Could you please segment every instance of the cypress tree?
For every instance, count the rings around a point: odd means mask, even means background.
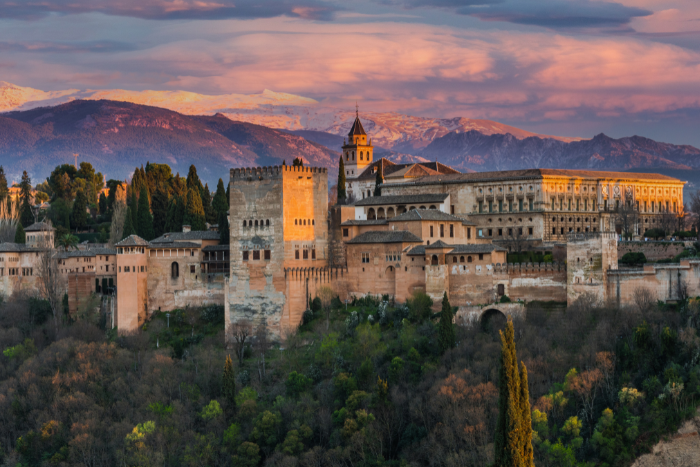
[[[166,191],[159,185],[152,197],[151,202],[151,208],[153,219],[154,238],[159,237],[166,232],[167,218],[169,206],[168,205],[168,196]]]
[[[374,196],[381,196],[381,190],[380,186],[383,182],[384,181],[383,174],[383,165],[380,159],[378,166],[377,164],[377,168],[376,177],[375,183]]]
[[[522,451],[523,465],[526,467],[534,467],[534,456],[532,444],[532,434],[531,411],[529,396],[529,392],[527,370],[523,362],[521,362],[520,379],[521,392],[520,397],[522,428]]]
[[[337,198],[340,205],[340,200],[344,200],[347,198],[346,191],[346,181],[344,165],[344,161],[342,155],[340,156],[339,169],[337,188]]]
[[[499,412],[496,429],[494,446],[496,467],[533,467],[531,438],[532,434],[529,399],[529,392],[527,386],[527,372],[523,363],[521,372],[519,374],[515,347],[513,323],[508,321],[505,332],[500,333],[502,345],[499,374]]]
[[[100,215],[101,214],[104,216],[106,213],[108,208],[107,199],[104,193],[100,194],[98,205]]]
[[[20,221],[25,228],[34,223],[34,216],[31,207],[31,180],[26,171],[24,170],[20,185]]]
[[[87,197],[84,192],[85,191],[81,189],[77,191],[76,196],[71,214],[70,222],[72,229],[77,230],[84,229],[87,224]]]
[[[137,234],[144,239],[148,241],[152,240],[154,238],[154,224],[153,217],[151,214],[148,199],[147,185],[144,183],[141,187],[140,195],[138,205],[138,212],[137,216],[138,220],[136,227]]]
[[[228,403],[231,408],[235,411],[235,400],[236,390],[235,375],[232,362],[230,355],[226,358],[224,370],[222,378],[222,391],[224,398]]]
[[[196,167],[193,165],[191,165],[188,172],[187,181],[187,189],[195,188],[199,192],[201,197],[203,187],[197,173]]]
[[[26,235],[23,227],[21,223],[18,223],[17,226],[14,241],[14,243],[21,244],[25,244],[26,242]]]
[[[220,235],[220,245],[228,245],[230,240],[230,235],[228,217],[226,210],[219,213],[218,223],[218,227]]]
[[[4,168],[0,165],[0,203],[6,199],[8,195],[9,191],[6,176],[4,172]]]
[[[138,217],[137,219],[138,211],[138,193],[132,183],[131,188],[131,195],[129,199],[129,204],[128,204],[131,209],[131,216],[132,224],[135,229],[138,224]]]
[[[217,222],[218,213],[214,209],[212,206],[212,196],[207,184],[205,184],[203,191],[202,200],[203,210],[204,208],[206,223],[213,224]]]
[[[221,177],[218,182],[216,192],[212,202],[212,206],[215,211],[217,215],[223,211],[228,211],[228,200],[225,188]]]
[[[293,167],[303,167],[303,159],[298,157],[293,160]]]
[[[205,214],[199,192],[196,188],[190,188],[187,195],[187,200],[183,222],[183,224],[191,226],[191,230],[196,231],[200,231],[205,230]]]
[[[122,238],[122,240],[128,237],[128,236],[136,234],[134,227],[132,214],[131,213],[131,207],[129,206],[126,213]]]
[[[442,308],[440,318],[438,334],[438,339],[441,353],[445,353],[449,349],[453,348],[456,342],[454,325],[453,322],[453,316],[452,309],[445,291],[442,302]]]
[[[165,232],[181,232],[184,218],[185,201],[180,197],[178,196],[171,199],[167,215]]]

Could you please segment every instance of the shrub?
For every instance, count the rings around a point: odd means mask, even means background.
[[[619,261],[619,263],[630,265],[640,264],[639,265],[646,263],[647,261],[645,254],[642,252],[629,252],[625,253]]]
[[[656,239],[665,237],[665,233],[662,229],[655,228],[651,229],[645,230],[644,237],[652,238]]]
[[[286,392],[288,396],[293,397],[297,397],[304,392],[311,386],[312,380],[304,375],[293,370],[289,375],[285,384],[286,386]]]
[[[510,303],[511,301],[511,299],[506,295],[502,295],[500,299],[500,303]]]
[[[409,309],[409,315],[412,321],[417,322],[430,318],[432,312],[431,310],[433,303],[432,299],[423,291],[417,291],[413,293],[411,300],[407,300],[407,304]]]

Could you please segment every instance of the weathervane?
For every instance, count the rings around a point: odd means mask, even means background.
[[[356,100],[356,117],[359,118],[359,107]]]

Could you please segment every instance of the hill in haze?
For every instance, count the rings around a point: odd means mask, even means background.
[[[299,136],[261,126],[243,122],[235,122],[220,114],[211,116],[189,116],[160,108],[115,101],[91,101],[77,100],[61,105],[0,114],[0,163],[4,166],[10,180],[19,180],[22,170],[27,170],[35,181],[43,180],[58,164],[73,162],[72,154],[78,153],[81,159],[90,162],[109,177],[123,179],[129,176],[133,169],[149,161],[169,164],[175,172],[186,173],[190,164],[196,164],[201,178],[211,183],[221,178],[227,179],[230,167],[277,165],[285,158],[290,165],[294,157],[302,157],[308,164],[327,167],[337,165],[338,154],[324,146],[309,141]]]

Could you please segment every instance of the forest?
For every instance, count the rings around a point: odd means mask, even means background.
[[[405,303],[394,303],[391,297],[364,297],[347,304],[314,298],[298,330],[278,338],[270,334],[264,321],[256,327],[230,329],[233,347],[225,349],[223,307],[191,308],[156,314],[134,335],[117,336],[100,314],[65,317],[57,335],[50,324],[48,304],[34,297],[15,297],[0,304],[0,465],[7,466],[364,466],[481,466],[494,464],[494,440],[498,422],[501,345],[499,334],[507,319],[498,313],[470,327],[446,326],[445,310],[435,314],[429,296],[418,293]],[[695,413],[700,399],[700,300],[692,299],[673,307],[651,300],[649,291],[639,290],[634,305],[622,308],[584,296],[570,306],[549,302],[528,302],[525,318],[512,320],[517,358],[527,369],[535,466],[626,466]]]

